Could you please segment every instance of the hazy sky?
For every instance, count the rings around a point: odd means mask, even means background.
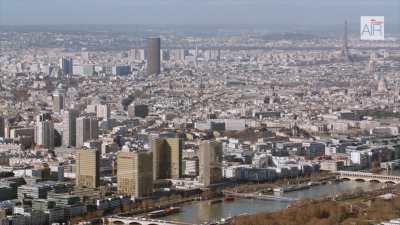
[[[385,16],[386,23],[400,24],[400,0],[0,0],[0,25],[27,25],[50,24],[299,24],[303,25],[340,24],[346,18],[352,21],[358,21],[361,15],[368,15]]]

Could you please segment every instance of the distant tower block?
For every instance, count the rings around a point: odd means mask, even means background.
[[[375,76],[376,70],[376,66],[377,62],[376,59],[376,55],[375,53],[371,53],[370,56],[370,58],[368,66],[368,72],[370,76]]]
[[[161,72],[161,52],[160,54],[161,48],[161,39],[159,38],[149,38],[147,41],[147,68],[147,75],[159,75]]]
[[[344,61],[348,62],[352,62],[353,60],[350,53],[348,43],[348,23],[346,19],[344,26],[343,44],[341,52],[341,55],[344,60]]]
[[[63,75],[72,75],[73,73],[73,59],[69,57],[62,57],[60,60],[60,67]]]

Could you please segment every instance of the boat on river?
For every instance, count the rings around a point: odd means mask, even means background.
[[[151,218],[158,218],[168,216],[173,214],[178,213],[181,211],[180,207],[170,207],[165,209],[153,211],[149,213],[148,212],[148,217]]]
[[[295,191],[307,189],[311,187],[311,185],[305,183],[305,184],[290,185],[277,188],[274,188],[274,192],[282,193]]]
[[[236,199],[232,196],[225,196],[224,201],[227,202],[231,202],[235,200]]]

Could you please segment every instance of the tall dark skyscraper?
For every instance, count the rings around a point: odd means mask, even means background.
[[[95,117],[91,117],[81,116],[83,117],[78,117],[76,120],[76,146],[78,147],[82,147],[86,141],[99,138],[98,137],[98,121]]]
[[[76,119],[78,114],[79,113],[74,110],[67,110],[69,111],[64,111],[63,118],[63,139],[62,141],[64,146],[75,146],[76,144]]]
[[[147,41],[147,73],[148,75],[152,75],[156,74],[156,75],[160,74],[161,70],[161,58],[160,54],[161,46],[161,39],[159,38],[149,38]]]
[[[5,118],[0,115],[0,137],[5,137],[5,132],[4,134],[5,126]]]

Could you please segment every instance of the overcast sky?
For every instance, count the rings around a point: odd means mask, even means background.
[[[361,15],[385,16],[385,23],[400,24],[400,0],[0,0],[0,24],[5,25],[32,25],[55,24],[295,24],[308,25],[341,24],[346,17],[351,21],[358,21]]]

